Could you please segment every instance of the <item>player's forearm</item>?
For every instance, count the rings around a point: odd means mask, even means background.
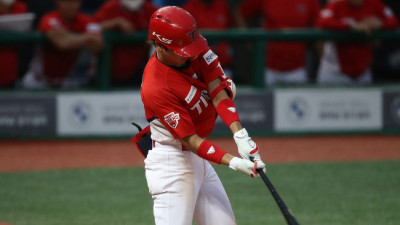
[[[226,157],[227,153],[211,142],[200,137],[196,134],[179,139],[180,141],[186,148],[195,153],[202,158],[203,158],[209,161],[219,164],[229,165],[230,160],[232,156],[227,155]]]
[[[329,19],[320,19],[317,24],[318,27],[324,29],[336,30],[340,31],[345,30],[349,30],[351,29],[351,25],[350,24],[337,19],[331,18]]]
[[[239,131],[243,129],[242,125],[241,125],[240,121],[236,121],[232,123],[231,124],[229,127],[230,131],[231,129],[232,134],[234,134]]]
[[[213,104],[217,110],[217,112],[221,118],[226,124],[232,132],[233,134],[242,129],[243,128],[240,122],[238,114],[233,102],[234,101],[230,99],[225,92],[225,91],[222,90],[213,101]],[[217,98],[219,94],[220,98]],[[226,106],[220,106],[222,105],[228,105]],[[228,110],[224,109],[228,107]]]
[[[225,99],[230,99],[225,90],[221,90],[212,100],[212,102],[215,108],[216,107],[217,107],[220,102]]]
[[[103,48],[103,40],[102,36],[95,34],[85,34],[91,36],[89,37],[85,47],[90,51],[94,53],[96,53],[100,52]]]
[[[231,161],[234,157],[234,156],[228,153],[227,153],[222,157],[221,164],[223,165],[227,165],[228,167]]]
[[[217,110],[217,112],[221,118],[222,118],[233,134],[242,129],[242,127],[237,113],[236,108],[234,108],[233,101],[228,95],[224,88],[221,90],[213,97],[212,102],[214,106]],[[222,103],[225,99],[226,102],[230,102],[230,103],[233,107],[235,111],[234,112],[230,111],[227,112],[224,108],[226,107],[220,107],[221,101]],[[210,82],[209,87],[210,90],[213,91],[219,86],[220,82],[219,78],[218,80]],[[231,116],[233,115],[236,117],[232,119],[229,119],[230,115]]]
[[[382,22],[382,28],[385,29],[395,29],[399,27],[399,24],[397,19],[395,18],[391,18],[387,19],[384,19]]]
[[[78,49],[85,47],[88,38],[83,35],[73,34],[69,33],[65,32],[67,33],[54,35],[50,34],[49,37],[52,42],[55,46],[57,48],[63,51],[77,50]]]
[[[108,20],[100,23],[100,25],[102,29],[102,30],[107,31],[117,29],[119,28],[119,18],[115,18],[115,19]]]
[[[185,138],[189,145],[193,146],[197,146],[197,143],[192,143],[202,140],[195,153],[200,157],[211,162],[228,166],[234,170],[237,170],[242,172],[253,177],[257,176],[256,169],[263,169],[266,165],[259,159],[259,155],[254,158],[258,158],[257,163],[254,163],[246,159],[242,159],[234,156],[228,153],[227,153],[211,142],[207,140],[201,138],[196,135],[194,135]]]
[[[183,145],[192,152],[197,153],[197,150],[201,144],[204,140],[204,139],[199,137],[200,136],[196,135],[197,134],[189,136],[179,139],[182,144]]]

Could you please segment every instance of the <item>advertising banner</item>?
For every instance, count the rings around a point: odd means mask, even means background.
[[[400,127],[400,91],[398,92],[389,91],[384,93],[384,113],[383,117],[384,127],[387,128],[395,128],[399,129]]]
[[[137,133],[137,129],[130,123],[135,122],[143,127],[147,124],[144,111],[139,92],[134,92],[102,93],[72,93],[58,94],[57,99],[57,104],[58,126],[57,131],[60,136],[91,135],[107,135],[111,136],[124,135],[133,135]]]
[[[33,97],[17,96],[6,97],[1,95],[0,99],[0,135],[3,136],[18,137],[41,136],[54,136],[55,134],[56,121],[55,108],[55,98],[50,96],[38,96]]]
[[[237,108],[241,121],[242,125],[249,131],[253,130],[262,131],[271,131],[273,127],[273,95],[270,93],[243,93],[237,95],[234,101]],[[219,117],[215,126],[215,132],[229,131],[227,127]]]
[[[363,130],[376,130],[382,128],[382,104],[381,91],[377,89],[349,89],[342,88],[340,89],[308,89],[278,90],[275,94],[275,117],[274,126],[277,131],[340,131]]]

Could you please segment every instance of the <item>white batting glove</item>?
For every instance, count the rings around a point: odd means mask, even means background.
[[[256,169],[263,169],[265,173],[265,165],[264,163],[260,161],[261,162],[256,161],[252,162],[248,160],[239,158],[237,157],[233,157],[228,166],[234,170],[237,170],[242,172],[254,178],[255,177],[259,177],[259,175]]]
[[[252,158],[256,161],[261,162],[261,158],[259,154],[259,150],[258,147],[254,141],[249,137],[248,133],[245,128],[243,128],[235,133],[233,137],[238,147],[238,151],[242,158],[249,160]]]

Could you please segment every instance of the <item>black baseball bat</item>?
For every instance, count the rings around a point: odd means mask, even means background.
[[[299,224],[296,219],[290,211],[289,209],[284,202],[269,179],[268,178],[262,169],[257,169],[257,171],[260,175],[260,176],[268,188],[273,197],[278,205],[288,225],[299,225]],[[253,161],[253,159],[250,160]]]

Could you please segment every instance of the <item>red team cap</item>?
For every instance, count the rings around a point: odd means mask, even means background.
[[[206,39],[198,32],[197,23],[193,16],[190,13],[183,9],[175,6],[167,6],[161,8],[154,12],[150,19],[149,32],[149,39],[161,44],[167,48],[173,50],[178,55],[184,57],[193,57],[198,55],[208,47]]]

